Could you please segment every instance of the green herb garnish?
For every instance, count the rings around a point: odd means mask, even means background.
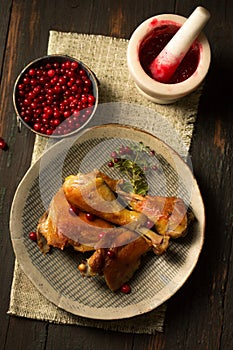
[[[147,177],[151,171],[154,171],[159,169],[157,162],[154,156],[155,152],[141,142],[137,145],[133,144],[129,146],[123,146],[123,145],[116,150],[111,153],[111,159],[108,163],[109,167],[113,167],[117,169],[125,175],[125,180],[121,188],[126,192],[131,192],[142,195],[146,195],[149,191],[149,187]]]

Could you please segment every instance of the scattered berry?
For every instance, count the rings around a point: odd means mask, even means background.
[[[5,150],[7,149],[7,144],[4,139],[0,137],[0,149]]]
[[[131,287],[127,284],[123,284],[125,285],[122,285],[120,289],[122,293],[127,294],[129,294],[131,291]]]
[[[154,222],[149,219],[148,219],[145,224],[144,226],[149,229],[150,229],[154,226]]]
[[[95,215],[91,213],[86,213],[86,218],[90,221],[94,221],[95,217]]]
[[[112,259],[115,257],[115,252],[112,250],[108,250],[107,252],[107,256]]]
[[[75,216],[78,215],[78,209],[73,206],[70,206],[69,208],[69,212],[70,214]]]
[[[105,232],[101,232],[101,234],[100,232],[98,236],[99,238],[100,239],[104,237],[106,233]]]
[[[29,233],[29,238],[33,241],[37,241],[37,236],[36,232],[33,231]]]
[[[115,151],[114,150],[111,154],[112,159],[113,158],[117,158],[118,157],[118,153]]]

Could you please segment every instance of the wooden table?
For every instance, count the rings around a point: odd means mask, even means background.
[[[1,215],[0,256],[0,349],[8,349],[137,349],[218,349],[227,350],[233,349],[233,300],[232,296],[233,284],[233,248],[232,244],[233,196],[232,175],[233,157],[233,104],[232,100],[233,60],[233,0],[220,2],[216,0],[201,2],[211,13],[212,17],[205,30],[212,48],[212,62],[200,102],[197,121],[191,149],[191,153],[195,176],[198,180],[205,204],[207,221],[205,244],[196,268],[186,283],[168,302],[164,333],[151,336],[143,335],[125,334],[81,327],[56,325],[45,322],[14,317],[7,315],[14,263],[14,257],[8,225],[11,203],[17,186],[30,164],[35,135],[24,128],[21,133],[17,132],[16,120],[12,102],[12,91],[15,78],[22,67],[32,59],[46,54],[49,29],[76,32],[109,35],[118,37],[129,38],[136,26],[147,18],[159,13],[177,13],[188,16],[200,2],[191,1],[168,1],[120,0],[116,1],[96,0],[77,1],[47,0],[41,1],[21,0],[1,1],[0,42],[0,65],[1,69],[0,82],[0,134],[6,141],[9,147],[8,151],[0,151],[0,207]]]

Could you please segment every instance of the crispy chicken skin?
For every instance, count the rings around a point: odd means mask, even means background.
[[[126,193],[121,190],[121,186],[122,180],[118,180],[110,178],[109,176],[99,171],[99,174],[113,191],[116,192],[125,199],[132,209],[138,212],[145,214],[155,225],[156,230],[159,234],[166,235],[172,238],[178,238],[183,236],[186,234],[188,225],[193,218],[192,213],[188,211],[186,206],[184,202],[181,198],[174,197],[148,196],[143,196],[132,193]]]
[[[139,267],[141,263],[141,257],[152,248],[152,244],[150,240],[140,237],[134,232],[120,228],[112,241],[105,237],[103,238],[106,239],[112,244],[112,248],[108,249],[102,248],[98,248],[89,259],[81,264],[78,267],[83,276],[93,276],[97,274],[104,276],[107,286],[113,291],[115,291],[131,278],[135,272]],[[122,246],[122,243],[128,241],[130,242]],[[105,245],[103,242],[99,245]]]
[[[121,192],[121,194],[124,198],[128,200],[129,204],[134,210],[145,214],[155,225],[156,230],[159,234],[163,235],[167,235],[172,238],[176,238],[184,236],[186,233],[188,225],[188,218],[187,209],[185,204],[182,199],[174,197],[147,196],[143,197],[143,196],[131,193],[125,193]]]
[[[146,222],[147,218],[144,214],[124,208],[117,200],[113,192],[98,172],[95,171],[87,174],[72,175],[66,178],[63,184],[63,189],[68,202],[81,210],[89,212],[108,221],[120,226],[127,225],[129,224],[131,229],[141,225]]]
[[[92,221],[88,221],[86,217],[86,213],[79,211],[77,216],[74,211],[70,210],[70,206],[66,199],[62,187],[54,196],[51,202],[48,210],[40,219],[37,228],[37,242],[42,251],[45,252],[49,250],[49,245],[63,250],[66,246],[71,245],[73,246],[75,250],[83,252],[86,251],[93,250],[96,243],[99,239],[99,235],[102,231],[114,227],[114,225],[102,219],[97,217]]]

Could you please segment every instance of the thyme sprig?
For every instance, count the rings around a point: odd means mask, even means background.
[[[127,192],[131,192],[142,195],[146,195],[149,190],[149,186],[147,178],[151,171],[159,170],[158,163],[154,158],[155,152],[148,147],[143,144],[143,142],[139,142],[138,144],[131,144],[128,146],[123,146],[123,145],[116,150],[111,153],[111,159],[108,163],[109,167],[113,167],[117,169],[125,175],[124,183],[123,181],[122,189]]]

